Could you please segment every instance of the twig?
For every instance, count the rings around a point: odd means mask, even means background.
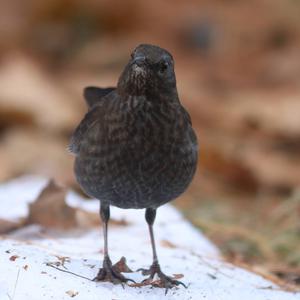
[[[13,300],[15,298],[15,294],[18,281],[19,280],[20,268],[18,270],[17,276],[14,287],[13,296],[12,297],[7,293],[8,298],[11,300]]]
[[[71,274],[78,277],[91,281],[94,281],[91,279],[86,277],[75,273],[64,269],[62,269],[50,263],[46,263],[46,265],[65,273]]]

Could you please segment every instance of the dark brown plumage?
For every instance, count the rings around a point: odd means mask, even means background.
[[[84,94],[89,110],[73,134],[70,145],[70,151],[75,154],[75,174],[79,184],[87,194],[101,201],[101,217],[104,223],[105,251],[104,263],[95,280],[108,280],[114,282],[122,282],[128,280],[112,266],[108,255],[107,244],[107,224],[109,217],[109,206],[113,205],[121,208],[146,208],[146,220],[149,226],[154,256],[154,260],[149,272],[143,272],[150,275],[151,280],[156,273],[161,279],[162,285],[168,288],[181,283],[163,274],[160,270],[155,249],[152,227],[158,207],[174,199],[184,192],[191,181],[196,169],[198,148],[195,134],[192,127],[189,115],[180,103],[177,92],[172,55],[162,48],[151,45],[140,45],[133,52],[130,60],[120,77],[117,87],[104,89],[93,87],[86,88]]]

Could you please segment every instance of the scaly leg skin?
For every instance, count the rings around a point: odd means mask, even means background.
[[[185,284],[182,282],[174,279],[169,276],[165,275],[161,270],[160,266],[158,262],[153,262],[153,263],[149,269],[138,269],[138,271],[142,271],[143,276],[144,275],[148,275],[150,276],[146,279],[142,281],[142,284],[146,284],[144,285],[150,284],[155,287],[159,287],[164,288],[166,289],[165,293],[167,294],[168,290],[179,285],[181,285],[187,288]],[[155,276],[156,275],[158,276],[159,280],[153,280]]]
[[[121,272],[133,272],[127,267],[125,258],[123,256],[119,262],[114,265],[112,265],[112,263],[108,255],[104,259],[102,268],[99,271],[97,275],[97,276],[92,280],[97,282],[100,281],[106,281],[111,282],[114,284],[121,284],[129,282],[127,281],[135,282],[135,281],[122,275]],[[120,267],[120,265],[121,263],[122,265],[122,271]]]
[[[115,284],[122,284],[131,281],[135,283],[135,281],[131,279],[127,278],[120,273],[123,272],[132,272],[127,266],[125,257],[122,257],[120,261],[113,265],[109,257],[108,252],[107,234],[108,228],[108,223],[110,216],[110,210],[109,206],[101,203],[100,208],[100,216],[103,224],[104,244],[104,259],[102,268],[99,271],[97,275],[92,281],[107,281],[111,282]]]
[[[183,285],[186,289],[187,288],[185,284],[166,275],[161,271],[158,261],[157,255],[153,230],[153,226],[156,215],[156,209],[151,208],[147,208],[146,210],[145,217],[149,227],[149,231],[150,235],[153,254],[153,262],[150,268],[151,269],[140,269],[137,271],[142,271],[143,276],[144,275],[150,275],[147,279],[143,280],[141,284],[139,285],[144,285],[151,284],[152,286],[165,288],[166,289],[165,293],[167,294],[169,288],[175,287],[179,285]],[[159,278],[159,280],[153,280],[156,274]]]

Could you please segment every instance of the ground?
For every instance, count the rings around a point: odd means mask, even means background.
[[[273,283],[258,275],[224,261],[216,247],[188,222],[181,215],[172,205],[165,205],[159,209],[155,229],[158,251],[162,268],[169,275],[177,274],[188,287],[169,290],[166,296],[164,289],[149,286],[137,287],[114,285],[110,283],[95,283],[90,280],[95,276],[102,261],[102,234],[100,226],[78,226],[74,229],[62,230],[46,228],[40,225],[31,224],[24,226],[9,234],[0,236],[0,263],[1,267],[0,280],[0,300],[19,299],[67,299],[72,298],[88,300],[93,299],[181,299],[201,299],[236,300],[240,299],[273,300],[293,300],[300,299],[300,294],[284,291]],[[133,270],[150,265],[152,256],[150,243],[146,224],[144,220],[144,212],[140,210],[123,210],[112,208],[112,224],[109,230],[109,246],[111,257],[114,263],[125,255],[128,264]],[[0,185],[0,200],[1,206],[0,219],[18,222],[21,218],[26,219],[29,212],[28,204],[34,201],[48,182],[45,178],[26,176]],[[71,190],[66,195],[66,204],[70,209],[91,214],[97,213],[99,204],[97,200],[85,200]],[[125,274],[138,282],[144,279],[139,272]]]

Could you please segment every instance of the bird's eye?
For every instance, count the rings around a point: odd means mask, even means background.
[[[162,73],[166,73],[165,72],[168,68],[169,67],[169,63],[166,61],[164,61],[160,63],[159,68],[159,73],[164,74]]]

